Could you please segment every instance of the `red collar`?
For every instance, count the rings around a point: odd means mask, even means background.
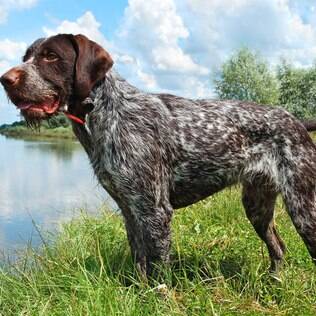
[[[65,115],[71,120],[77,123],[84,125],[85,123],[85,121],[76,116],[73,115],[68,112],[64,112]]]

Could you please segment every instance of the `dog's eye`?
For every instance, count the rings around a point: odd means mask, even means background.
[[[57,61],[59,57],[58,56],[56,53],[52,52],[47,52],[43,57],[44,60],[48,62],[50,62]]]

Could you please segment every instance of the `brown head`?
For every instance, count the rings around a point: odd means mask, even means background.
[[[96,84],[105,77],[106,73],[113,65],[113,61],[110,55],[101,46],[82,35],[60,34],[46,39],[38,39],[28,48],[23,58],[23,63],[11,69],[0,77],[0,81],[4,87],[10,100],[15,104],[27,121],[35,121],[48,118],[55,114],[67,103],[74,115],[83,116],[87,111],[81,101],[88,97],[91,91]]]

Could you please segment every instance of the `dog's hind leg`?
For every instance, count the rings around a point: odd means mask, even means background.
[[[316,264],[316,176],[316,162],[311,161],[308,167],[309,169],[313,164],[314,172],[306,170],[306,172],[293,176],[282,195],[288,212],[297,231],[303,240],[315,264]]]
[[[301,126],[297,126],[296,133],[292,138],[288,137],[290,140],[279,149],[280,155],[278,164],[280,189],[286,208],[297,231],[303,240],[315,264],[316,264],[316,147],[312,140]]]
[[[270,271],[277,273],[285,251],[285,246],[282,240],[279,236],[276,230],[273,219],[275,202],[276,201],[277,193],[275,189],[265,180],[257,178],[252,181],[243,183],[243,191],[242,200],[247,216],[260,238],[264,241],[267,246],[271,262]]]

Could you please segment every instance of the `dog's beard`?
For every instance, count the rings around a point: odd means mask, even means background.
[[[59,112],[56,112],[52,114],[47,114],[43,112],[37,112],[26,110],[28,111],[21,111],[21,114],[25,121],[27,127],[37,131],[39,131],[43,121],[48,121],[48,125],[49,123],[51,118],[57,114]]]
[[[25,121],[27,127],[31,129],[36,131],[40,131],[41,124],[44,118],[36,116],[37,115],[31,115],[27,113],[25,112],[27,111],[21,111],[21,114]]]

